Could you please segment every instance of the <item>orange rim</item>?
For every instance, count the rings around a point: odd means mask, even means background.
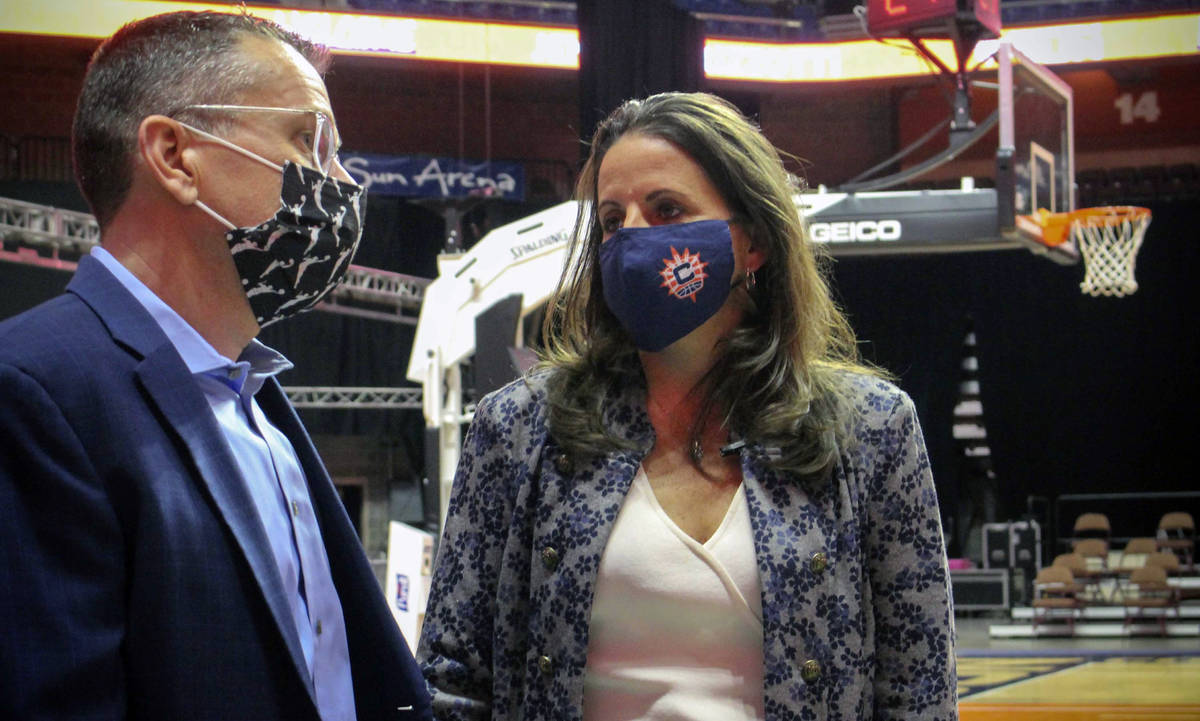
[[[1043,242],[1050,246],[1060,245],[1068,239],[1072,224],[1077,222],[1093,226],[1116,226],[1126,221],[1134,222],[1151,217],[1151,212],[1148,208],[1136,206],[1098,206],[1062,213],[1052,213],[1041,208],[1027,217],[1041,229]]]
[[[1094,224],[1101,225],[1116,225],[1127,220],[1132,222],[1150,217],[1151,212],[1148,208],[1135,206],[1101,206],[1097,207],[1080,209],[1069,214],[1071,220],[1083,222],[1090,221]]]

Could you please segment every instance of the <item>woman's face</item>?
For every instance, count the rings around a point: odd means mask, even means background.
[[[670,141],[649,135],[634,133],[619,138],[604,157],[598,173],[598,194],[597,213],[605,241],[621,227],[643,227],[712,219],[729,219],[730,213],[725,201],[697,163]]]
[[[675,144],[662,138],[634,132],[623,136],[611,146],[601,163],[597,180],[597,217],[605,241],[622,227],[643,227],[717,219],[729,220],[731,213],[724,199],[699,165]],[[735,275],[761,267],[763,260],[761,252],[752,248],[744,229],[733,223],[731,230],[735,259]]]

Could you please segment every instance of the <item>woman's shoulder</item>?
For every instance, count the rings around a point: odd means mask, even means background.
[[[839,393],[845,400],[847,406],[860,420],[884,422],[897,413],[911,408],[912,402],[908,394],[892,382],[880,376],[857,370],[837,369],[832,372],[833,383]]]
[[[547,383],[551,371],[544,369],[534,369],[486,395],[477,403],[475,415],[510,417],[516,415],[536,419],[544,418],[547,401]]]
[[[477,403],[471,416],[470,428],[462,443],[462,459],[503,457],[509,458],[530,456],[547,438],[545,391],[544,380],[536,375],[525,375],[487,394]]]
[[[846,424],[847,434],[843,448],[843,462],[868,470],[864,477],[872,477],[874,468],[890,467],[896,458],[906,455],[914,442],[921,443],[921,431],[914,404],[908,394],[891,381],[868,373],[844,371],[837,376],[849,418]]]

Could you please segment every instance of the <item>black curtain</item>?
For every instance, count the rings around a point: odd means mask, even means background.
[[[1200,210],[1193,202],[1153,205],[1154,218],[1137,261],[1138,292],[1126,298],[1095,298],[1081,294],[1082,266],[1065,267],[1023,250],[900,258],[874,257],[837,260],[834,271],[836,289],[863,344],[864,355],[897,374],[901,386],[913,396],[925,432],[944,520],[951,530],[961,482],[951,427],[957,388],[960,343],[969,318],[975,323],[983,408],[1000,495],[998,512],[1002,520],[1023,517],[1030,496],[1050,499],[1068,493],[1133,493],[1195,490],[1195,481],[1187,469],[1194,435],[1190,407],[1197,397],[1196,371],[1200,358],[1195,278],[1200,271],[1200,246],[1196,241]],[[1123,503],[1108,508],[1115,536],[1152,535],[1160,510],[1141,503]]]
[[[668,0],[577,0],[576,11],[580,40],[580,135],[585,140],[589,140],[597,124],[625,100],[666,91],[695,91],[701,89],[703,78],[703,24],[686,11],[675,6]]]

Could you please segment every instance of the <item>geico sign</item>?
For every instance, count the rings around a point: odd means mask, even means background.
[[[883,220],[872,220],[833,222],[814,222],[809,225],[812,240],[819,242],[876,241],[887,241],[898,240],[901,236],[901,223],[893,218]]]

